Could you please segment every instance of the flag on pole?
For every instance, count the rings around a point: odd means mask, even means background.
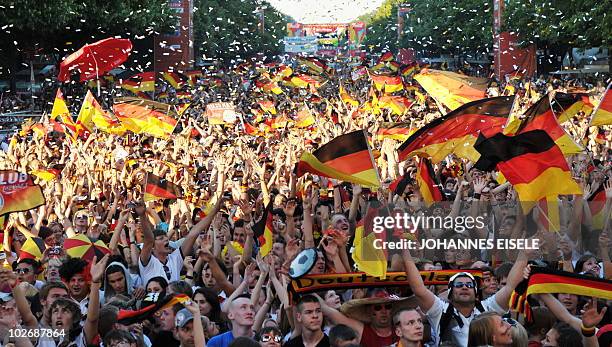
[[[602,99],[596,109],[592,114],[591,122],[590,126],[612,125],[612,94],[610,91],[612,83],[607,86],[607,88]]]
[[[164,178],[162,178],[151,173],[147,173],[145,188],[144,201],[153,201],[159,199],[177,199],[182,197],[182,191],[180,187]]]
[[[274,242],[273,235],[273,220],[272,207],[273,205],[271,201],[266,208],[262,217],[253,227],[254,236],[258,243],[260,256],[264,257],[269,254],[272,249],[272,246]]]

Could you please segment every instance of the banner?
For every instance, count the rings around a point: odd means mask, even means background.
[[[38,185],[34,184],[32,177],[30,175],[12,170],[0,170],[0,216],[8,213],[26,211],[40,206],[46,203],[43,195],[42,188]]]
[[[362,272],[357,273],[341,273],[317,275],[307,275],[291,281],[290,290],[296,294],[303,294],[334,289],[345,289],[364,288],[379,287],[408,286],[408,278],[405,272],[387,272],[385,280]],[[482,280],[483,275],[481,270],[433,270],[429,271],[419,271],[425,285],[447,285],[451,277],[458,272],[467,272],[473,275],[476,279]]]
[[[319,49],[318,42],[318,38],[315,36],[291,37],[284,37],[285,49],[285,53],[315,53]]]
[[[237,118],[235,108],[233,103],[227,102],[214,102],[216,103],[211,103],[206,106],[205,114],[208,119],[209,124],[217,125],[224,124],[231,124],[235,123]]]

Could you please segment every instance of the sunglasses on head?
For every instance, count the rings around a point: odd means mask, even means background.
[[[474,288],[474,283],[472,282],[454,282],[453,285],[454,288],[460,288],[465,287],[470,288]]]
[[[391,310],[392,308],[392,304],[388,304],[382,305],[383,304],[378,304],[373,306],[375,311],[379,311],[383,309],[383,307],[387,310]]]
[[[504,320],[504,321],[512,326],[516,326],[517,325],[517,321],[512,318],[508,317],[506,317],[502,319]]]
[[[262,335],[261,338],[261,342],[269,342],[273,340],[275,342],[280,342],[281,340],[281,336],[277,335]]]

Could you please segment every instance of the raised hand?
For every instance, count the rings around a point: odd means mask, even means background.
[[[598,305],[597,298],[593,298],[584,306],[584,310],[582,310],[582,325],[586,328],[594,328],[600,323],[604,316],[608,308],[604,306],[600,312],[598,312],[597,307]]]
[[[101,257],[100,261],[97,261],[97,257],[95,255],[94,257],[91,264],[90,275],[91,273],[92,282],[96,283],[100,283],[104,275],[106,268],[106,264],[109,258],[109,254],[106,254],[102,259]]]

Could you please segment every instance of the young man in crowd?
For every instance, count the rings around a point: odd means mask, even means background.
[[[231,322],[232,330],[214,337],[208,342],[207,346],[212,347],[228,347],[233,340],[238,337],[253,337],[254,335],[252,329],[255,313],[254,306],[251,302],[249,295],[240,295],[231,302],[229,307],[227,317]]]
[[[301,325],[301,335],[294,338],[287,342],[284,346],[291,347],[303,347],[307,346],[322,347],[330,347],[330,341],[327,335],[322,330],[323,314],[319,300],[313,295],[305,295],[301,297],[297,306],[296,321]]]

